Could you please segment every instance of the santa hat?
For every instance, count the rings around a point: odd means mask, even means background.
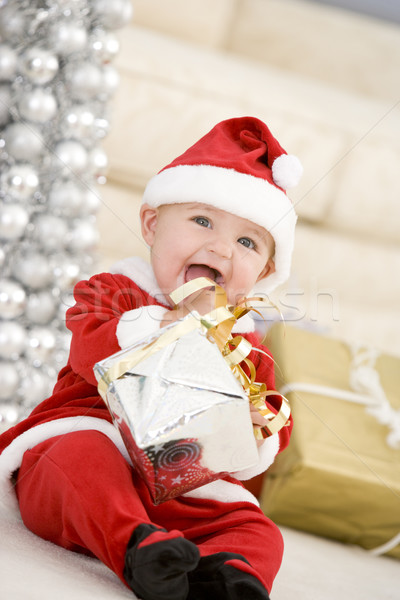
[[[302,173],[302,166],[297,157],[287,154],[262,121],[251,116],[224,120],[151,179],[145,188],[143,202],[155,207],[167,204],[197,202],[210,205],[249,220],[265,228],[275,240],[275,272],[257,284],[257,292],[269,293],[289,277],[294,240],[294,231],[297,218],[292,204],[286,194],[286,190],[297,185]]]

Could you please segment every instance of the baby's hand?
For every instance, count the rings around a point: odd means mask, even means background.
[[[215,307],[215,292],[210,289],[203,289],[192,294],[178,305],[175,309],[166,311],[164,318],[160,325],[162,327],[168,324],[176,321],[184,317],[193,311],[197,311],[200,315],[204,315],[212,311]]]
[[[212,311],[215,307],[215,291],[210,289],[203,289],[199,291],[192,294],[187,298],[182,303],[188,312],[197,311],[200,315],[204,315]]]
[[[250,410],[250,414],[252,422],[253,425],[262,427],[265,426],[266,422],[265,418],[264,418],[253,404],[249,400]],[[264,439],[260,439],[259,441],[257,438],[256,443],[257,441],[257,447],[259,447],[264,441]]]

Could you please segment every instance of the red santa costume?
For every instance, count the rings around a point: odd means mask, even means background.
[[[279,530],[260,510],[257,500],[240,482],[266,470],[272,463],[276,454],[288,445],[292,423],[265,440],[259,449],[259,463],[253,468],[213,482],[157,506],[153,504],[146,486],[133,467],[119,433],[113,425],[109,411],[99,395],[93,369],[94,364],[154,331],[169,305],[158,286],[150,265],[136,257],[119,262],[112,270],[77,284],[74,292],[76,303],[67,313],[67,326],[73,332],[68,364],[61,370],[52,396],[36,407],[29,417],[0,436],[0,499],[11,510],[19,511],[25,524],[36,534],[65,548],[98,557],[141,597],[146,599],[255,598],[267,598],[282,558],[283,544]],[[191,201],[209,202],[218,207],[226,205],[204,189],[204,160],[191,153],[190,166],[185,159],[158,174],[146,188],[144,201],[156,206],[165,203]],[[228,120],[231,132],[240,128],[249,132],[245,143],[250,150],[269,147],[271,166],[276,158],[271,151],[271,134],[264,124],[254,118]],[[276,271],[272,287],[287,277],[295,219],[288,203],[279,214],[290,208],[289,248],[283,241],[283,233],[274,235],[276,246]],[[264,354],[253,351],[250,357],[256,368],[258,382],[264,382],[269,390],[274,389],[273,360]],[[273,188],[275,205],[287,196],[271,177],[266,182],[265,169],[272,170],[267,161],[262,175],[238,171],[238,165],[229,166],[234,177],[238,175]],[[184,171],[194,166],[203,172],[195,174],[201,187],[187,180],[179,195],[174,187],[173,170]],[[240,331],[254,347],[261,347],[251,318],[239,320]],[[153,560],[154,547],[168,548],[169,567],[164,574]],[[267,406],[276,413],[282,401],[278,394],[268,397]],[[227,172],[227,166],[215,162],[208,168]],[[186,195],[187,189],[196,191],[196,200]],[[243,209],[246,218],[254,219],[246,205]],[[275,152],[279,157],[286,153],[280,147]],[[276,209],[268,230],[278,216]],[[150,578],[155,584],[141,584]],[[265,219],[257,221],[266,227]],[[239,214],[237,207],[230,211]]]

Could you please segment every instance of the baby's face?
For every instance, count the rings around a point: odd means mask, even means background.
[[[141,209],[142,231],[145,240],[151,248],[151,257],[154,273],[161,290],[166,296],[179,286],[191,280],[201,276],[210,278],[225,289],[230,304],[235,304],[250,292],[256,282],[274,271],[274,264],[272,258],[274,251],[273,237],[262,227],[248,220],[205,204],[195,203],[178,204],[164,205],[155,210],[144,204]]]

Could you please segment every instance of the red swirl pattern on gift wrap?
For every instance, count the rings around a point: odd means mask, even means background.
[[[155,504],[167,501],[204,484],[216,479],[221,474],[216,474],[201,464],[202,454],[202,447],[198,440],[185,438],[171,441],[161,444],[152,446],[140,451],[142,461],[141,466]]]

